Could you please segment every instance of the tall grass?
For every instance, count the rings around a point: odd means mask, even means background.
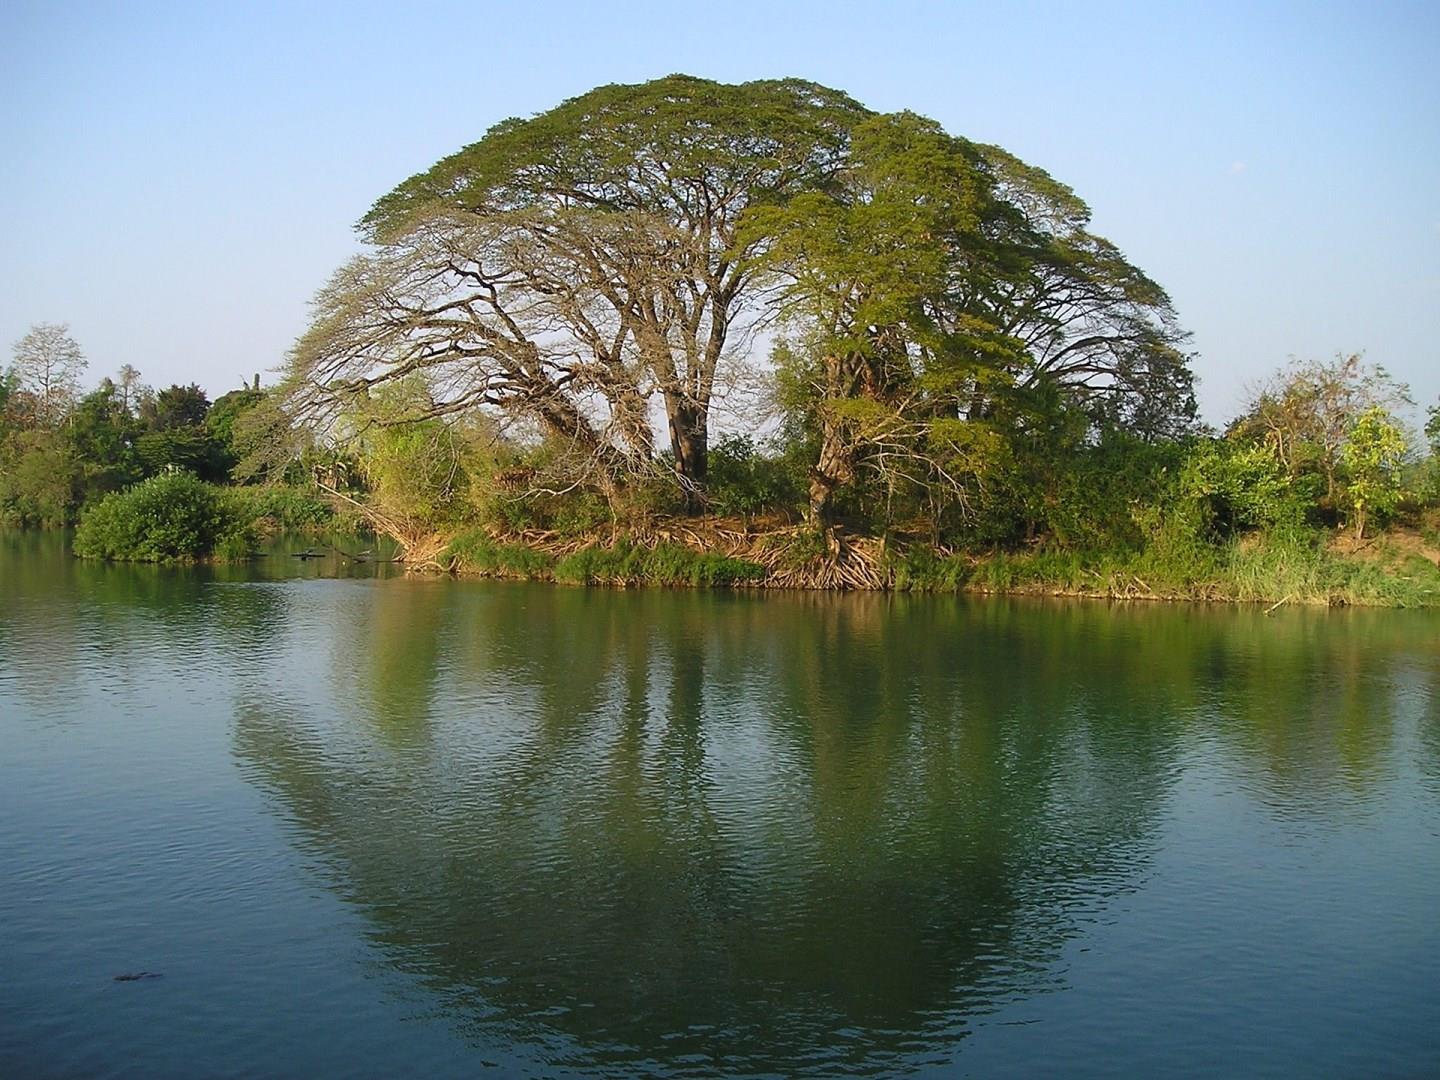
[[[1145,548],[1078,549],[1054,547],[979,555],[945,554],[921,545],[892,550],[883,560],[881,579],[896,591],[1034,593],[1130,598],[1410,607],[1440,605],[1440,569],[1421,556],[1385,549],[1383,542],[1363,558],[1334,551],[1325,532],[1293,529],[1215,545],[1199,541],[1153,543]],[[628,541],[587,547],[559,557],[527,545],[498,542],[478,530],[455,538],[440,561],[457,572],[581,584],[695,586],[731,586],[766,582],[771,573],[756,562],[670,543],[649,547]]]
[[[532,580],[550,580],[578,584],[697,586],[729,586],[762,579],[767,571],[760,565],[714,552],[703,552],[677,544],[663,543],[651,548],[624,540],[612,546],[592,545],[559,558],[544,551],[521,544],[497,542],[481,531],[465,533],[451,542],[440,560],[455,572]]]
[[[1019,553],[1000,552],[967,561],[959,557],[941,558],[927,552],[910,552],[892,566],[894,588],[916,591],[1042,592],[1117,597],[1143,597],[1251,602],[1415,607],[1440,605],[1440,568],[1418,555],[1380,550],[1363,559],[1331,551],[1323,533],[1282,534],[1214,545],[1155,546],[1143,549],[1080,550],[1044,549]]]
[[[623,541],[611,547],[595,546],[584,548],[560,560],[553,571],[557,580],[581,584],[648,584],[678,586],[731,586],[763,579],[768,571],[761,565],[714,552],[702,552],[677,544],[663,543],[651,548],[635,545]]]
[[[554,557],[543,551],[520,544],[498,543],[481,531],[472,531],[456,537],[445,550],[440,561],[456,572],[496,577],[520,578],[530,580],[552,578],[555,565]]]

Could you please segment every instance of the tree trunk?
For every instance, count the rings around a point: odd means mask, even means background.
[[[813,524],[827,530],[833,525],[833,495],[836,490],[854,478],[853,448],[839,423],[827,416],[822,419],[822,438],[820,452],[816,465],[810,469],[809,498],[809,518]]]
[[[687,504],[692,511],[699,510],[703,502],[702,494],[708,471],[708,410],[692,400],[679,394],[665,394],[665,404],[675,471],[685,493]]]

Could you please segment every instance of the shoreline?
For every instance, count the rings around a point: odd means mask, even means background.
[[[480,528],[455,535],[396,536],[384,530],[371,533],[397,542],[399,553],[383,560],[411,574],[444,574],[458,578],[539,581],[571,586],[721,588],[763,591],[901,593],[1246,605],[1409,609],[1440,608],[1440,545],[1412,529],[1394,528],[1358,544],[1347,535],[1321,530],[1290,538],[1253,534],[1233,543],[1199,545],[1180,551],[1035,547],[1018,551],[958,552],[900,538],[851,535],[839,528],[827,537],[801,526],[744,527],[729,519],[676,519],[574,534],[542,532],[496,534]],[[195,566],[244,563],[258,556],[253,550],[244,557],[222,553],[151,560],[100,559],[106,561]],[[295,534],[318,538],[333,531],[309,524]],[[342,559],[350,553],[324,542]]]
[[[726,533],[727,542],[706,545],[678,542],[673,528],[578,538],[497,537],[473,532],[454,538],[431,558],[404,565],[408,573],[444,573],[459,578],[542,581],[571,586],[731,588],[739,590],[994,595],[1179,603],[1215,603],[1311,607],[1440,608],[1440,557],[1413,534],[1397,531],[1377,537],[1354,551],[1344,537],[1322,536],[1314,545],[1260,541],[1206,549],[1166,561],[1154,553],[1043,549],[1027,552],[956,553],[915,544],[899,547],[871,537],[844,537],[828,550],[816,550],[815,539],[799,530],[753,534]],[[691,526],[686,539],[702,539]]]

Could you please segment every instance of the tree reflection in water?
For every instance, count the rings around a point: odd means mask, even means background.
[[[976,1018],[1004,1002],[1062,984],[1055,963],[1062,945],[1143,874],[1156,824],[1184,755],[1203,743],[1241,762],[1263,796],[1375,783],[1393,740],[1392,684],[1373,665],[1415,661],[1415,641],[1377,652],[1365,627],[1337,635],[1329,615],[1069,604],[577,590],[524,586],[423,586],[402,582],[372,589],[363,616],[337,621],[327,684],[305,701],[250,691],[237,709],[236,755],[293,822],[295,841],[323,856],[335,888],[365,911],[386,956],[438,994],[453,1021],[479,1037],[561,1042],[556,1064],[674,1072],[874,1069],[941,1058]]]

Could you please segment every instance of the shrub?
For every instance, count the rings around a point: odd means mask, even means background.
[[[711,509],[720,515],[748,517],[796,503],[803,495],[802,485],[797,482],[796,471],[785,458],[762,455],[749,436],[733,435],[722,439],[710,448],[706,493]]]
[[[1224,539],[1243,531],[1297,526],[1304,521],[1304,506],[1288,475],[1269,448],[1261,444],[1218,440],[1201,440],[1188,454],[1181,471],[1180,495],[1196,504],[1204,531],[1215,538]]]
[[[290,486],[227,489],[226,493],[237,514],[252,522],[266,532],[277,530],[298,531],[313,531],[333,527],[336,517],[332,504],[316,491]]]
[[[74,522],[79,503],[79,493],[83,486],[82,467],[61,436],[54,432],[33,430],[17,432],[8,438],[0,438],[0,525],[29,526],[60,526]]]
[[[252,541],[244,518],[221,492],[188,473],[179,472],[152,478],[103,499],[85,514],[75,536],[74,551],[79,556],[112,560],[155,562],[184,561],[206,557],[221,549],[226,557],[239,557],[249,550]]]

